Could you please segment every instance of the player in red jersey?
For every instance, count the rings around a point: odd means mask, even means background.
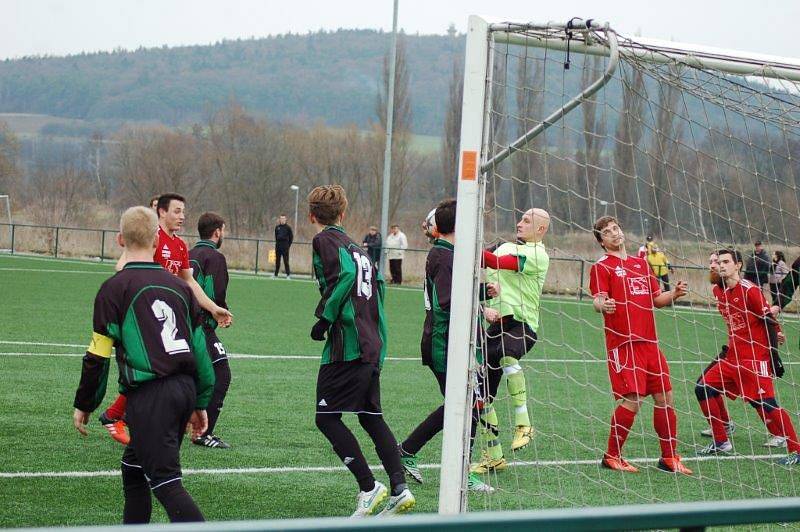
[[[177,194],[163,194],[156,199],[156,212],[159,220],[158,237],[158,244],[154,254],[154,260],[171,273],[181,278],[188,283],[200,306],[211,314],[221,327],[228,327],[232,322],[232,315],[228,310],[215,304],[205,293],[194,278],[189,263],[188,245],[176,234],[182,227],[185,220],[185,198]],[[106,429],[111,437],[126,446],[129,441],[123,418],[126,406],[126,397],[120,393],[116,399],[99,417],[99,421]],[[121,269],[127,261],[124,252],[117,264],[117,270]]]
[[[603,314],[608,362],[608,370],[613,394],[620,402],[613,413],[607,449],[601,462],[602,467],[625,472],[639,472],[636,468],[621,457],[621,450],[645,396],[652,395],[654,402],[654,427],[659,439],[662,455],[658,464],[659,470],[689,475],[693,472],[685,466],[676,452],[677,442],[677,425],[668,364],[658,345],[653,309],[668,306],[687,293],[686,281],[678,281],[674,289],[667,292],[661,292],[658,282],[644,259],[626,254],[624,233],[615,217],[603,216],[595,222],[593,233],[606,253],[590,270],[590,289],[595,310]]]
[[[714,404],[708,399],[723,394],[734,397],[741,397],[753,406],[771,434],[785,439],[789,454],[780,461],[783,465],[800,465],[800,445],[789,414],[776,403],[773,376],[779,362],[773,362],[775,344],[783,343],[785,339],[775,319],[780,307],[770,307],[759,286],[740,277],[742,262],[741,254],[737,250],[724,249],[717,251],[720,276],[725,284],[712,287],[719,311],[726,323],[729,335],[729,348],[726,357],[704,372],[695,390],[702,409],[711,426],[714,441],[700,452],[704,454],[718,454],[732,450],[724,425],[714,410]]]

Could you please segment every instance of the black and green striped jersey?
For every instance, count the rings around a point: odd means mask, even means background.
[[[208,240],[199,240],[189,253],[189,260],[193,276],[208,297],[219,306],[227,309],[226,295],[229,278],[226,259],[224,255],[219,252],[215,243]],[[215,330],[218,324],[208,311],[202,310],[206,325]]]
[[[421,343],[422,364],[430,367],[435,371],[442,373],[446,372],[447,358],[447,350],[450,310],[451,290],[453,269],[454,247],[450,242],[442,239],[435,239],[433,248],[429,251],[426,261],[426,271],[424,289],[425,306],[426,312]]]
[[[339,226],[328,226],[318,234],[312,240],[314,274],[319,284],[321,299],[315,311],[316,317],[324,319],[331,323],[321,360],[322,364],[360,359],[368,363],[382,364],[386,354],[387,331],[384,318],[383,303],[385,287],[384,280],[367,253],[359,246]]]
[[[124,393],[149,381],[178,374],[186,374],[194,377],[197,389],[197,409],[207,408],[214,387],[214,374],[203,331],[200,307],[187,284],[167,271],[158,264],[150,262],[131,262],[102,284],[95,298],[92,341],[84,358],[81,380],[73,406],[89,413],[97,408],[105,394],[112,346],[116,351],[116,359],[119,370],[120,392]]]

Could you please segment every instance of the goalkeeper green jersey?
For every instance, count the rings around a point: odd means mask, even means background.
[[[367,253],[359,246],[339,226],[328,226],[312,239],[312,258],[314,274],[318,282],[321,297],[314,315],[331,323],[323,351],[321,363],[326,364],[334,362],[361,360],[368,363],[381,364],[386,356],[386,344],[387,332],[383,310],[384,280]]]
[[[518,271],[487,269],[486,281],[500,284],[500,296],[487,301],[486,305],[499,311],[502,317],[511,316],[518,321],[527,323],[533,331],[538,331],[540,308],[540,299],[549,265],[549,257],[542,242],[520,244],[507,242],[498,247],[493,253],[498,256],[511,255],[517,256],[519,264]]]

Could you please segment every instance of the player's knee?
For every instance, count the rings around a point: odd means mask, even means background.
[[[121,469],[121,473],[124,493],[131,494],[143,490],[149,492],[149,484],[142,469],[129,466],[122,464]]]
[[[215,379],[216,377],[215,388],[225,393],[229,388],[231,381],[231,374],[229,365],[227,360],[223,360],[214,365]]]
[[[774,397],[764,398],[759,401],[751,400],[747,402],[756,409],[763,409],[765,413],[770,413],[776,409],[780,408],[777,401]]]
[[[317,413],[315,417],[315,423],[317,427],[321,432],[325,433],[333,427],[339,423],[341,423],[341,414],[325,413]]]
[[[719,391],[716,390],[702,383],[698,382],[695,387],[695,394],[697,398],[700,402],[713,398],[720,395]]]
[[[522,373],[522,369],[520,364],[518,360],[512,357],[505,356],[500,360],[503,373],[508,377],[515,374]]]

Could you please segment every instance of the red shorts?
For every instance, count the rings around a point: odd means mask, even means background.
[[[634,394],[641,396],[646,396],[656,393],[664,393],[672,390],[669,367],[663,354],[655,342],[627,342],[626,343],[608,352],[608,369],[613,395],[618,399],[625,395]]]
[[[749,401],[757,401],[763,398],[771,398],[775,396],[773,381],[770,371],[770,363],[764,360],[760,361],[754,360],[730,361],[726,358],[718,361],[704,372],[700,382],[721,392],[731,398],[741,397]]]

